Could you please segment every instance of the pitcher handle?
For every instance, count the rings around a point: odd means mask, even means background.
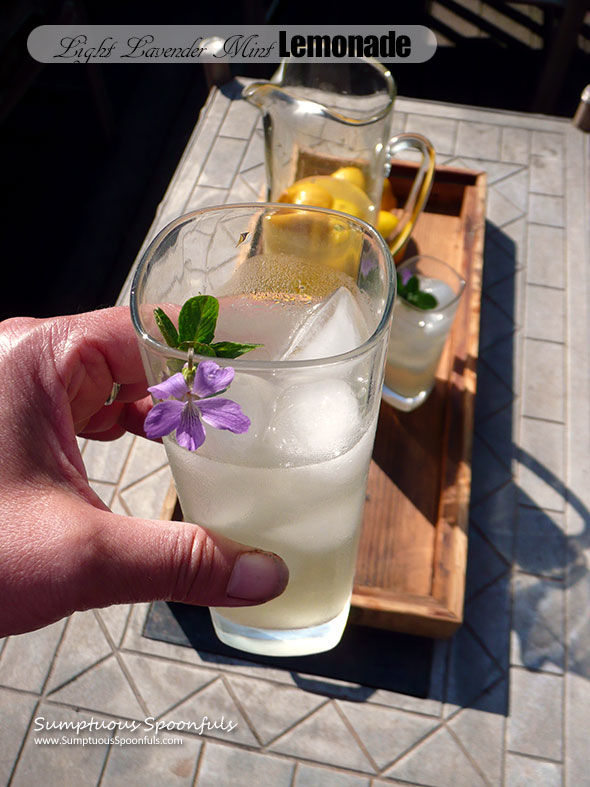
[[[397,153],[407,150],[416,150],[421,153],[421,161],[402,213],[406,218],[401,228],[396,230],[387,239],[392,255],[398,253],[406,244],[414,228],[415,223],[429,196],[433,181],[435,165],[435,150],[427,138],[421,135],[409,133],[401,133],[391,138],[388,148],[388,163]]]

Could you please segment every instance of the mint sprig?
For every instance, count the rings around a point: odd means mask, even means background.
[[[161,308],[156,308],[154,312],[156,323],[162,334],[167,344],[172,347],[177,347],[179,342],[178,333],[174,325],[170,319]]]
[[[397,272],[397,290],[399,295],[412,305],[423,310],[429,310],[434,308],[438,305],[438,301],[435,296],[430,293],[420,290],[420,285],[418,277],[414,275],[409,278],[404,285],[403,279],[401,274]]]
[[[178,331],[180,343],[186,342],[191,343],[196,342],[206,345],[210,344],[213,338],[219,312],[219,303],[216,297],[208,295],[200,295],[188,299],[181,308],[178,320]]]
[[[219,313],[219,300],[213,296],[207,295],[198,295],[188,299],[181,308],[178,319],[178,331],[171,320],[161,308],[155,308],[154,313],[156,323],[169,347],[185,351],[192,347],[197,354],[213,357],[236,358],[262,345],[249,343],[241,343],[225,341],[221,342],[213,342],[215,330]]]

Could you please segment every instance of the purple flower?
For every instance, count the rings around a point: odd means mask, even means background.
[[[194,379],[190,387],[182,373],[177,373],[158,384],[148,388],[155,398],[164,400],[155,405],[148,414],[144,423],[145,435],[151,439],[160,438],[176,430],[176,442],[191,451],[197,450],[204,443],[206,435],[201,419],[210,426],[240,434],[244,433],[250,428],[250,420],[242,411],[239,404],[227,398],[212,398],[225,391],[234,380],[234,369],[230,367],[223,368],[213,361],[204,361],[199,363],[194,372]]]

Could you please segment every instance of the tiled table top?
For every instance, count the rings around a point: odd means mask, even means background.
[[[124,606],[78,614],[40,631],[0,641],[0,782],[16,785],[247,785],[353,787],[394,784],[433,785],[590,786],[587,739],[590,720],[590,521],[589,314],[589,138],[562,120],[401,99],[397,103],[397,129],[422,132],[434,142],[439,162],[486,170],[489,184],[465,624],[451,641],[436,644],[429,698],[421,699],[382,690],[365,692],[358,702],[358,687],[334,683],[329,696],[307,691],[300,675],[220,659],[142,637],[147,605]],[[239,100],[239,84],[233,83],[210,95],[149,235],[180,213],[206,205],[258,200],[264,177],[261,123],[256,110]],[[171,481],[162,447],[128,435],[112,444],[80,443],[93,487],[114,511],[157,518]],[[204,717],[225,723],[225,728],[167,733],[182,740],[172,745],[108,744],[106,735],[150,735],[145,719],[200,722]],[[139,731],[81,730],[93,743],[39,744],[51,721],[91,721],[118,724],[142,722]]]

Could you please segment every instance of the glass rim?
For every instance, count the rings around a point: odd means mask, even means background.
[[[133,276],[130,293],[130,310],[132,323],[138,340],[148,349],[163,356],[188,361],[188,351],[178,350],[156,339],[146,330],[139,310],[138,291],[146,269],[163,239],[176,229],[200,216],[211,213],[237,210],[263,213],[267,211],[301,210],[336,216],[358,226],[366,234],[373,238],[382,249],[385,267],[389,277],[390,285],[385,300],[383,312],[379,321],[373,332],[362,344],[344,353],[319,358],[299,360],[251,360],[244,356],[231,359],[201,355],[194,352],[194,359],[198,362],[212,359],[221,366],[230,366],[245,371],[266,371],[274,369],[300,369],[335,365],[348,362],[368,353],[378,344],[388,327],[396,295],[396,286],[395,266],[388,245],[376,229],[362,219],[334,210],[305,205],[292,205],[285,203],[233,203],[202,208],[180,215],[161,229],[149,244],[141,256]]]
[[[432,260],[448,269],[456,276],[460,283],[459,291],[454,295],[453,299],[443,306],[425,310],[418,307],[407,301],[400,296],[404,306],[422,314],[429,311],[445,312],[455,305],[465,290],[466,283],[466,279],[459,274],[453,267],[439,258],[433,256],[428,254],[417,254],[405,260],[395,267],[398,274],[406,266],[420,259],[427,259]]]

